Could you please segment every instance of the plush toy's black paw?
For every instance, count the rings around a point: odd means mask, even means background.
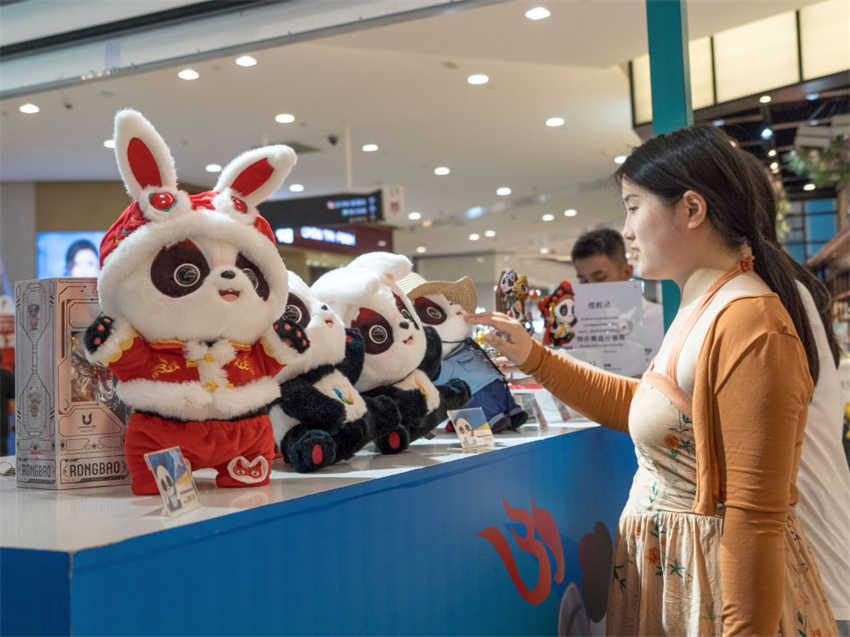
[[[389,396],[364,397],[370,414],[375,433],[375,438],[381,438],[388,434],[401,424],[402,419],[399,409],[394,401]]]
[[[384,436],[380,437],[376,440],[376,444],[381,453],[386,454],[395,454],[405,450],[410,445],[410,432],[403,426],[398,426]]]
[[[336,444],[333,438],[328,432],[321,430],[307,430],[293,440],[289,441],[285,458],[290,465],[297,471],[303,473],[311,472],[331,464],[336,460]]]
[[[87,328],[84,339],[85,347],[90,353],[94,353],[109,337],[112,332],[114,324],[114,320],[107,316],[101,315]]]
[[[527,422],[529,416],[527,412],[523,411],[519,411],[510,415],[510,429],[517,430],[521,426]]]
[[[447,409],[457,409],[463,407],[470,399],[471,395],[469,386],[465,381],[455,378],[451,378],[442,386],[446,388],[450,391],[443,392],[446,402]]]
[[[274,323],[273,327],[276,333],[285,344],[295,349],[298,353],[302,353],[309,348],[309,340],[303,330],[295,323],[283,318],[281,318]]]
[[[401,419],[403,423],[417,422],[426,416],[428,412],[427,404],[425,396],[418,390],[406,390],[398,393],[395,397],[396,404],[401,415]]]

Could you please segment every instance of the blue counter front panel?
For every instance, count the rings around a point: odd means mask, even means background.
[[[380,634],[556,635],[562,592],[571,581],[581,588],[582,574],[577,545],[601,521],[613,536],[635,467],[633,447],[627,436],[595,428],[388,477],[79,552],[73,555],[70,594],[70,632],[76,635],[136,634],[282,634],[305,635]],[[513,532],[522,538],[531,519],[537,527],[531,553],[519,549]],[[502,534],[507,549],[499,552],[487,535]],[[514,563],[519,583],[510,578],[508,565]],[[35,624],[26,634],[44,634]],[[4,585],[8,550],[3,553]],[[540,569],[552,573],[544,582]],[[532,497],[538,512],[532,516]]]

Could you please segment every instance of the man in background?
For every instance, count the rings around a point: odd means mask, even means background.
[[[579,237],[572,248],[571,255],[579,283],[595,283],[628,281],[633,275],[634,267],[627,262],[624,239],[618,231],[607,228],[588,231]],[[662,306],[642,298],[643,324],[638,340],[646,346],[651,346],[651,352],[647,352],[650,357],[654,356],[660,344],[661,336],[664,332]]]

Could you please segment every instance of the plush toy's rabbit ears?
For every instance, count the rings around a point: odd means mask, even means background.
[[[116,115],[114,137],[116,157],[120,173],[129,193],[139,204],[145,217],[154,220],[186,211],[190,206],[185,194],[178,190],[175,164],[167,145],[148,120],[135,110],[126,109]],[[256,215],[256,206],[280,187],[296,161],[296,155],[290,147],[277,145],[247,151],[229,163],[222,172],[215,189],[214,209],[251,223]]]
[[[177,191],[177,179],[174,162],[169,150],[164,141],[148,120],[135,110],[127,109],[119,112],[115,119],[114,141],[116,158],[120,173],[129,193],[135,200],[139,201],[144,190],[151,187],[171,191]]]

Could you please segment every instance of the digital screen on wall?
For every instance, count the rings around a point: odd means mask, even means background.
[[[36,275],[39,279],[65,276],[86,277],[97,276],[99,272],[99,247],[105,231],[85,231],[83,232],[45,232],[36,234]]]

